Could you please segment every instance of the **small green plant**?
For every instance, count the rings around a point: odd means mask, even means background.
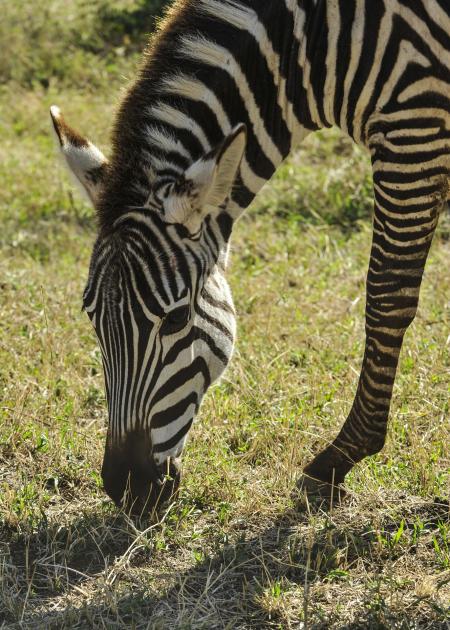
[[[450,568],[450,528],[449,523],[445,523],[440,520],[437,525],[438,529],[438,533],[433,536],[432,541],[437,561],[442,568],[446,569]]]

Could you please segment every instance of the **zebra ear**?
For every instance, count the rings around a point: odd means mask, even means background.
[[[79,182],[93,204],[95,205],[102,191],[106,175],[108,161],[101,151],[93,144],[88,140],[79,134],[67,124],[58,107],[52,106],[50,110],[53,126],[61,152],[69,169]]]
[[[202,203],[218,208],[230,194],[243,156],[246,144],[246,127],[243,123],[235,127],[232,131],[217,148],[193,164],[185,173],[186,180],[192,181]]]
[[[197,233],[204,218],[211,212],[218,209],[230,195],[246,146],[246,128],[245,124],[239,124],[225,138],[220,145],[198,160],[188,168],[179,182],[175,184],[173,191],[165,206],[165,215],[168,221],[185,224],[190,233]]]

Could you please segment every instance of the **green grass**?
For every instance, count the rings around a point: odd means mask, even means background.
[[[117,511],[101,489],[100,469],[105,433],[106,412],[100,356],[89,322],[79,308],[96,226],[92,211],[76,193],[56,157],[48,117],[49,104],[59,104],[69,120],[107,151],[109,127],[124,81],[119,74],[131,77],[137,62],[135,50],[142,34],[132,31],[127,50],[119,54],[121,69],[111,67],[111,53],[103,54],[71,37],[69,25],[47,12],[46,25],[62,39],[36,47],[36,56],[53,77],[49,82],[26,80],[23,60],[31,54],[25,42],[15,44],[19,53],[7,60],[12,69],[0,90],[0,213],[2,229],[0,236],[0,385],[3,396],[0,411],[0,627],[55,628],[446,628],[450,593],[449,488],[450,454],[449,400],[450,388],[450,249],[448,217],[442,222],[427,265],[419,313],[406,338],[395,388],[388,440],[383,453],[360,464],[349,476],[347,501],[329,512],[293,496],[296,480],[309,458],[335,436],[350,407],[356,386],[364,340],[364,287],[370,240],[371,192],[368,157],[335,131],[315,135],[283,166],[236,228],[229,274],[239,316],[239,340],[233,361],[223,380],[209,394],[187,445],[181,494],[159,523],[132,521]],[[40,3],[22,8],[11,3],[1,27],[17,43],[21,18],[41,24]],[[65,43],[78,53],[65,59],[59,75],[50,70]],[[87,4],[73,3],[73,22],[94,28],[81,11]],[[139,3],[113,2],[109,12],[124,6],[132,15]],[[88,9],[94,23],[96,2]]]
[[[0,58],[0,83],[13,81],[27,87],[41,86],[47,88],[55,84],[74,85],[90,91],[103,87],[110,81],[129,69],[130,58],[136,57],[137,51],[144,46],[159,14],[168,0],[97,0],[90,2],[83,0],[73,0],[69,3],[64,0],[36,0],[24,3],[8,2],[2,3],[2,20],[0,24],[0,41],[7,43],[7,48]]]

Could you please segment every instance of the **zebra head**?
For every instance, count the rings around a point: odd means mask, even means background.
[[[245,147],[246,137],[245,127],[241,125],[234,129],[221,145],[198,160],[176,178],[152,176],[147,201],[140,207],[124,207],[122,213],[108,226],[102,219],[92,254],[88,281],[83,298],[83,306],[93,324],[102,354],[109,415],[109,421],[102,472],[105,490],[116,503],[136,513],[141,513],[165,502],[177,489],[180,476],[179,461],[188,433],[207,389],[223,372],[231,357],[235,336],[235,318],[232,298],[224,273],[232,223],[227,204]],[[110,167],[99,150],[68,127],[58,110],[52,107],[52,118],[65,160],[97,208],[107,189]]]

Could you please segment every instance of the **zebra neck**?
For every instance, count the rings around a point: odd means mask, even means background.
[[[275,0],[264,2],[253,0],[184,0],[175,5],[150,47],[138,78],[125,97],[118,115],[113,136],[112,183],[104,198],[105,213],[120,215],[126,206],[143,204],[153,180],[163,177],[177,177],[194,161],[220,143],[236,124],[245,122],[248,132],[248,143],[233,196],[234,214],[240,214],[292,149],[308,132],[328,123],[308,83],[312,68],[311,55],[326,33],[320,22],[323,0]]]

